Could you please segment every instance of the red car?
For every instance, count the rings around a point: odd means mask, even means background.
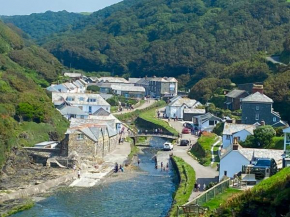
[[[183,128],[182,133],[183,134],[191,134],[191,129],[187,128]]]

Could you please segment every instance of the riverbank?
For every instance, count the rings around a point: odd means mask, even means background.
[[[178,174],[179,178],[179,185],[177,190],[174,195],[174,203],[173,203],[170,211],[169,216],[172,217],[176,216],[177,211],[177,207],[186,203],[189,199],[193,190],[196,178],[194,169],[181,158],[174,156],[172,156],[172,162],[175,169]]]

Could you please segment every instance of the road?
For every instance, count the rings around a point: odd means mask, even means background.
[[[279,61],[279,56],[268,56],[270,57],[266,57],[266,60],[271,62],[275,64],[279,64],[285,66],[287,65]]]
[[[138,109],[141,110],[150,106],[156,102],[156,100],[152,99],[148,100],[146,100],[145,103],[144,103],[140,106],[131,110],[127,109],[129,110],[124,110],[120,112],[117,112],[111,114],[116,115],[128,113],[132,112]]]
[[[187,146],[175,146],[173,152],[174,155],[181,158],[187,163],[191,166],[192,166],[195,171],[196,175],[196,180],[199,185],[200,183],[201,189],[203,185],[204,184],[208,185],[210,182],[214,182],[218,181],[218,171],[210,167],[205,167],[200,164],[187,153],[189,151]],[[177,130],[177,131],[181,133],[183,126],[182,122],[178,121],[175,121],[171,120],[169,124]],[[196,136],[189,134],[183,134],[181,139],[187,139],[191,140],[192,144],[195,144],[198,138]],[[189,201],[193,199],[198,196],[201,192],[195,192],[193,191],[190,197]]]

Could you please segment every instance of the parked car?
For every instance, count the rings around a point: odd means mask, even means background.
[[[166,142],[163,144],[163,150],[170,150],[168,151],[173,150],[173,146],[172,143]]]
[[[184,129],[183,127],[182,134],[191,134],[191,129],[185,127]]]
[[[193,124],[187,122],[183,124],[184,127],[189,129],[194,130],[194,128]]]
[[[189,140],[184,139],[180,141],[180,146],[188,146],[190,142],[189,141]]]

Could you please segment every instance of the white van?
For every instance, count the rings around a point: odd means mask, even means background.
[[[163,144],[163,150],[173,150],[173,146],[172,143],[166,142]]]

